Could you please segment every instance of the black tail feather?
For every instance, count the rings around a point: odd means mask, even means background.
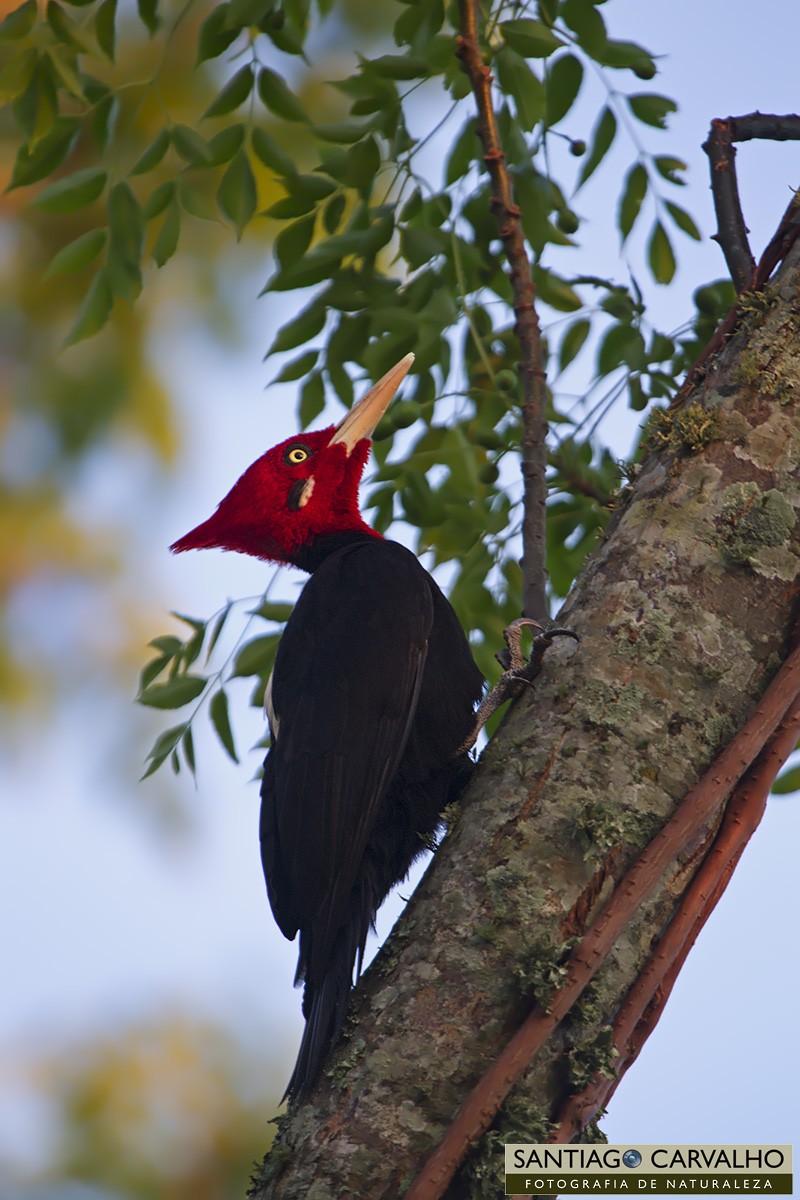
[[[316,985],[306,978],[303,1007],[306,1023],[296,1063],[283,1098],[297,1103],[306,1099],[316,1079],[328,1050],[337,1041],[343,1027],[351,991],[354,965],[362,946],[359,921],[340,931],[333,948],[333,952],[322,982]],[[306,956],[301,948],[301,965]]]

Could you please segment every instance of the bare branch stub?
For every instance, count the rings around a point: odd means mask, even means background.
[[[546,596],[546,562],[545,509],[547,496],[546,469],[547,462],[546,379],[542,341],[535,305],[536,291],[530,264],[525,247],[519,208],[514,201],[512,186],[501,143],[491,96],[491,71],[482,59],[479,44],[476,0],[459,0],[460,28],[456,52],[470,80],[478,112],[478,131],[484,151],[484,158],[494,189],[491,203],[510,268],[515,318],[515,331],[520,347],[520,369],[523,391],[522,420],[522,472],[524,488],[522,537],[523,541],[523,615],[545,623],[549,618]]]
[[[783,141],[800,139],[800,116],[792,114],[782,115],[764,114],[756,112],[738,117],[719,118],[712,120],[708,138],[703,147],[709,157],[711,168],[711,185],[719,231],[714,236],[721,246],[733,281],[738,294],[756,286],[756,266],[747,237],[747,230],[739,196],[735,164],[735,151],[733,143],[757,139]]]
[[[800,140],[800,115],[773,116],[768,114],[753,113],[745,116],[712,122],[709,138],[704,147],[712,162],[711,179],[719,226],[717,238],[725,253],[737,291],[763,288],[775,270],[786,257],[800,234],[800,192],[793,195],[777,228],[756,266],[752,258],[738,196],[732,142],[764,138],[779,140]],[[735,303],[720,323],[709,342],[692,367],[672,401],[670,407],[679,407],[697,386],[708,369],[708,364],[722,348],[735,329],[739,318],[739,309]],[[727,251],[723,238],[726,212],[730,214],[730,227],[743,231],[741,239]],[[735,260],[742,279],[746,261],[752,265],[749,278],[740,286],[729,259],[729,252]],[[723,193],[721,200],[716,199],[718,191]],[[718,171],[715,162],[721,164]]]
[[[755,263],[747,236],[748,232],[742,211],[735,167],[735,153],[730,119],[713,119],[709,136],[703,147],[709,158],[711,167],[711,185],[718,225],[718,230],[714,237],[720,245],[737,292],[741,293],[751,285],[755,269]]]

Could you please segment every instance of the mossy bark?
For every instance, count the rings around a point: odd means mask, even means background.
[[[332,1196],[395,1200],[406,1189],[470,1090],[533,1004],[558,985],[563,955],[631,862],[747,717],[784,656],[795,617],[800,559],[800,251],[795,250],[764,298],[745,306],[737,330],[688,403],[702,408],[703,438],[686,438],[686,416],[658,425],[658,451],[647,460],[558,618],[582,638],[577,648],[564,640],[551,649],[534,688],[517,702],[485,753],[455,822],[394,932],[357,989],[349,1031],[309,1103],[290,1113],[257,1179],[254,1196],[325,1200]],[[450,1190],[453,1197],[499,1195],[502,1173],[501,1142],[544,1140],[560,1102],[598,1069],[610,1068],[606,1029],[698,864],[708,839],[702,835],[671,867],[633,920],[579,1005],[544,1047]]]

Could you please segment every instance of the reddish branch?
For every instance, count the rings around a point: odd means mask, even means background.
[[[478,112],[478,130],[484,151],[484,158],[493,186],[491,203],[510,267],[516,335],[521,351],[520,371],[523,389],[522,424],[522,470],[524,489],[522,538],[523,542],[523,616],[547,622],[545,512],[547,494],[546,477],[546,380],[541,334],[535,306],[536,291],[523,237],[520,208],[516,205],[495,116],[491,94],[492,73],[481,57],[477,24],[477,0],[459,0],[460,28],[456,52],[470,80]]]
[[[567,960],[565,981],[546,1007],[537,1004],[460,1107],[440,1145],[430,1157],[407,1194],[406,1200],[439,1200],[465,1156],[471,1143],[489,1128],[504,1100],[543,1044],[562,1021],[611,952],[619,936],[660,879],[670,862],[679,856],[715,814],[737,783],[744,778],[754,761],[800,695],[800,646],[796,646],[764,693],[754,714],[679,805],[672,817],[634,863]]]
[[[800,731],[800,702],[795,701],[750,770],[734,791],[713,844],[645,967],[623,1002],[612,1027],[612,1041],[618,1055],[613,1078],[598,1076],[588,1087],[568,1098],[556,1119],[556,1128],[549,1141],[568,1143],[589,1124],[607,1104],[660,1018],[675,981],[696,939],[723,893],[746,846],[763,817],[770,788],[778,772],[794,748]]]

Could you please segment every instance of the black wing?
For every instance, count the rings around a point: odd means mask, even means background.
[[[349,901],[376,818],[407,741],[418,698],[433,615],[429,577],[411,553],[394,543],[372,539],[332,553],[307,581],[277,650],[271,698],[278,729],[266,761],[262,798],[262,852],[269,896],[276,920],[286,936],[292,938],[298,930],[313,930],[309,960],[304,965],[308,979],[320,979],[326,970],[337,933],[348,918]]]

